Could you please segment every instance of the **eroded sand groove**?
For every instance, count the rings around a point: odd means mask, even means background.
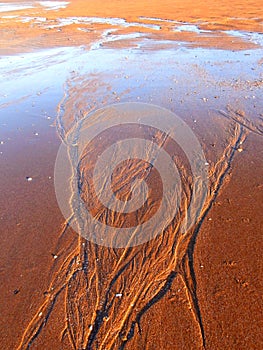
[[[254,133],[262,136],[263,132],[263,120],[262,116],[257,118],[256,117],[252,120],[246,116],[245,112],[241,110],[239,110],[235,111],[231,106],[227,106],[227,111],[221,111],[223,110],[218,111],[224,116],[229,119],[231,119],[239,124],[243,126],[250,131]]]
[[[40,307],[25,331],[18,349],[28,349],[39,335],[46,324],[60,294],[65,291],[65,327],[61,336],[61,340],[68,336],[73,349],[124,349],[128,341],[134,336],[135,332],[141,333],[140,320],[150,307],[159,301],[168,291],[174,279],[181,278],[186,287],[189,304],[192,311],[193,318],[199,327],[200,335],[200,347],[206,349],[205,332],[200,307],[197,295],[197,287],[193,262],[193,257],[195,242],[203,222],[222,187],[228,174],[236,152],[244,142],[249,131],[262,135],[262,123],[252,121],[242,113],[229,108],[225,111],[218,111],[228,119],[228,129],[227,142],[221,156],[209,168],[209,192],[196,224],[187,233],[182,234],[180,230],[180,223],[185,214],[190,199],[193,194],[191,186],[191,175],[189,169],[179,156],[176,160],[181,170],[180,174],[183,184],[183,190],[180,209],[175,219],[167,227],[164,232],[151,241],[137,247],[118,249],[101,247],[79,237],[69,240],[67,234],[71,217],[67,219],[60,233],[57,250],[60,257],[52,273],[50,287],[46,294],[46,300]],[[62,119],[67,114],[60,111],[58,119],[58,131],[62,138],[69,132],[72,122]],[[83,174],[87,162],[84,154],[80,170]],[[124,189],[124,196],[129,191],[119,184],[120,188]],[[87,114],[81,113],[76,120],[83,117]],[[64,106],[69,97],[65,94]],[[134,172],[139,174],[140,168],[136,169],[137,163]],[[156,135],[161,140],[161,135]]]

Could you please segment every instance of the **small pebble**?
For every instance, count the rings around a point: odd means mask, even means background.
[[[0,144],[3,145],[4,143],[4,141],[1,141]]]
[[[21,291],[18,289],[16,289],[13,291],[14,295],[16,295]]]
[[[122,297],[122,293],[118,293],[114,296],[118,297]]]
[[[33,178],[31,177],[26,177],[26,180],[29,182],[33,180]]]
[[[250,223],[251,219],[250,221],[250,218],[242,218],[242,222],[246,223]]]

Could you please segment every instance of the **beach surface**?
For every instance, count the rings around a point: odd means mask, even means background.
[[[223,350],[262,349],[262,319],[263,145],[263,28],[262,7],[259,1],[163,1],[30,1],[5,1],[0,3],[0,187],[0,223],[1,237],[0,262],[0,338],[3,349],[102,350],[111,349],[190,349]],[[116,142],[111,163],[123,150],[120,140],[135,138],[134,149],[139,155],[142,147],[138,140],[146,140],[147,156],[151,157],[156,147],[163,148],[176,165],[181,182],[180,198],[175,200],[179,208],[171,220],[168,216],[169,205],[162,213],[162,221],[152,224],[150,238],[128,244],[115,228],[133,228],[159,213],[165,188],[161,172],[141,157],[120,162],[113,172],[111,188],[123,207],[106,209],[97,199],[92,178],[93,171],[102,182],[103,172],[96,173],[96,163],[105,149]],[[80,128],[87,131],[95,125],[108,125],[114,117],[114,109],[107,106],[122,104],[126,109],[124,115],[134,115],[144,108],[154,114],[157,107],[175,114],[194,135],[202,150],[203,166],[207,178],[205,195],[192,207],[196,214],[184,232],[181,226],[189,212],[188,208],[204,187],[201,181],[194,183],[195,174],[185,148],[163,133],[164,121],[156,127],[136,124],[110,128],[97,135],[87,147],[83,147],[76,167],[59,158],[61,146],[71,144],[67,151],[70,157],[81,137]],[[139,192],[148,192],[150,199],[140,212],[134,215],[120,214],[137,190],[135,179],[140,183]],[[57,176],[60,163],[77,174],[77,197],[84,205],[75,209],[72,177]],[[86,224],[86,209],[101,222],[103,228],[96,237],[88,236]],[[113,228],[114,235],[107,241],[108,227]],[[73,220],[86,231],[78,232]],[[105,183],[98,190],[103,195]],[[170,175],[168,165],[164,173]]]

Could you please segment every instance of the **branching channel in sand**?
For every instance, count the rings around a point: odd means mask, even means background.
[[[227,144],[221,156],[211,168],[209,174],[209,191],[197,221],[193,227],[186,233],[181,233],[180,224],[192,197],[191,176],[187,173],[187,169],[178,159],[183,188],[181,207],[172,223],[167,223],[167,229],[151,241],[135,247],[118,249],[99,246],[80,237],[68,242],[66,238],[73,215],[70,215],[60,233],[58,247],[60,254],[60,265],[54,271],[45,302],[40,307],[26,329],[18,349],[29,349],[48,321],[60,293],[65,292],[65,318],[64,330],[61,335],[61,341],[67,336],[73,349],[123,349],[136,332],[142,333],[140,321],[144,314],[168,292],[173,281],[177,278],[181,278],[185,286],[194,321],[200,329],[200,346],[206,350],[206,337],[197,292],[197,285],[193,261],[195,244],[203,222],[222,188],[225,179],[230,169],[236,152],[244,142],[248,133],[253,132],[262,135],[262,129],[260,125],[255,125],[241,114],[229,109],[219,113],[228,118],[231,125]],[[59,134],[63,140],[70,129],[66,130],[63,118],[70,97],[66,90],[65,96],[59,108],[57,124]],[[81,175],[85,174],[85,154],[78,170]],[[76,117],[78,120],[86,116],[86,112]],[[80,191],[84,189],[83,185],[80,181]]]

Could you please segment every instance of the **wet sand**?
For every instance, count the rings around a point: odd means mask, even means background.
[[[2,348],[7,349],[255,349],[262,349],[262,240],[263,142],[262,87],[263,81],[262,18],[260,2],[210,3],[200,1],[194,9],[185,1],[176,5],[170,1],[156,1],[147,6],[144,1],[107,3],[101,6],[99,1],[74,1],[56,10],[38,3],[21,10],[0,12],[1,46],[0,72],[1,80],[0,107],[1,217],[1,279],[0,332]],[[68,224],[58,206],[54,185],[54,167],[59,146],[76,124],[89,113],[110,104],[120,102],[143,102],[167,108],[182,118],[193,131],[201,144],[208,164],[209,190],[198,221],[184,237],[180,237],[178,226],[191,197],[191,175],[182,154],[177,160],[184,187],[181,211],[164,232],[150,241],[136,247],[119,249],[100,246],[81,238]],[[80,172],[85,177],[92,162],[87,149],[82,158]],[[80,190],[83,198],[88,198],[88,188],[85,182]],[[116,172],[116,187],[122,188],[123,177]],[[118,195],[129,196],[129,186]],[[132,170],[136,173],[141,164],[136,164]],[[162,136],[148,134],[158,140]],[[106,136],[111,140],[116,134]],[[159,203],[155,199],[152,208]],[[18,1],[7,1],[17,5]]]

